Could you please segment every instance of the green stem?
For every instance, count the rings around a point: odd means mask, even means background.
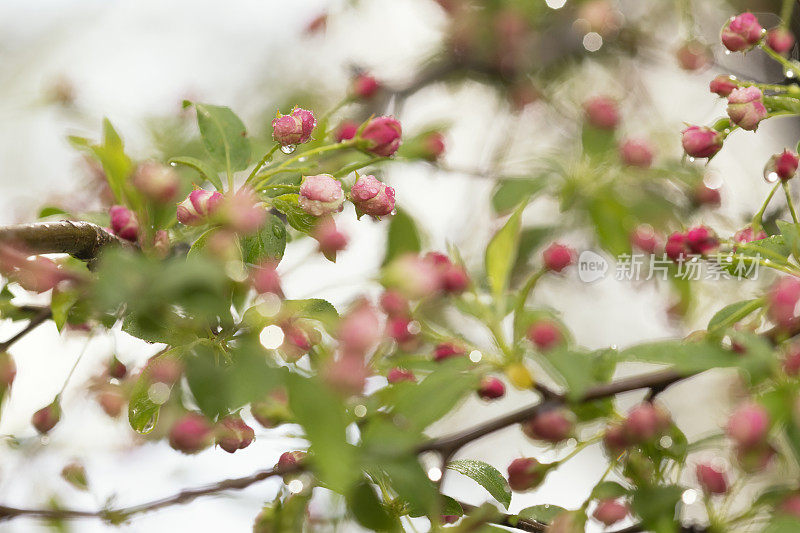
[[[338,179],[339,178],[347,176],[349,173],[386,159],[388,159],[384,157],[377,157],[358,163],[354,163],[350,165],[344,167],[332,175]]]
[[[760,46],[762,50],[788,70],[792,72],[795,78],[800,78],[800,68],[791,61],[786,58],[774,50],[769,47],[765,42],[761,42]]]
[[[781,21],[780,26],[784,28],[788,28],[792,15],[794,7],[796,0],[783,0],[783,3],[780,15],[781,17]]]
[[[248,177],[245,181],[246,184],[251,181],[256,175],[260,169],[272,159],[272,156],[279,147],[281,145],[277,142],[264,156],[260,161],[253,169]]]
[[[262,184],[263,182],[263,178],[268,178],[278,173],[282,172],[293,163],[297,162],[306,157],[332,151],[344,149],[353,147],[356,142],[352,140],[339,143],[324,145],[298,154],[291,158],[286,160],[277,166],[259,175],[253,177],[253,179],[262,178]]]
[[[319,120],[320,123],[323,124],[329,119],[331,115],[350,102],[351,98],[348,96],[346,96],[332,108],[325,113]]]
[[[72,367],[60,391],[56,397],[61,397],[63,394],[78,365],[82,359],[92,339],[91,335],[87,340],[82,349],[78,357]]]
[[[751,223],[753,230],[754,235],[758,234],[762,228],[762,223],[763,215],[769,203],[780,185],[781,184],[777,182],[766,198],[760,209],[754,216]]]
[[[796,224],[799,222],[790,192],[788,182],[782,181],[782,185],[790,212],[792,216],[794,223]]]
[[[541,269],[530,276],[526,283],[523,287],[518,296],[514,311],[515,313],[515,321],[519,318],[524,310],[525,304],[531,292],[540,278],[541,278],[547,270]]]

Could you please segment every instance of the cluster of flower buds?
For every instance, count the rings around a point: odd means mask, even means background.
[[[759,123],[769,115],[764,103],[763,93],[758,87],[752,86],[740,87],[732,90],[728,97],[727,113],[732,123],[745,130],[752,131],[757,130]]]
[[[304,176],[300,187],[299,196],[299,205],[306,212],[314,216],[323,216],[332,214],[342,210],[345,198],[341,183],[330,174],[320,174],[311,176]]]
[[[522,432],[531,439],[544,441],[556,444],[562,442],[572,436],[575,424],[575,417],[570,411],[564,408],[554,408],[544,410],[532,418],[522,423]]]
[[[796,323],[797,319],[796,310],[800,301],[800,279],[793,277],[782,277],[772,286],[767,295],[767,315],[777,326],[788,330]]]
[[[319,218],[310,235],[318,241],[318,250],[330,261],[335,262],[337,253],[345,249],[348,243],[348,237],[343,232],[339,231],[332,216]]]
[[[509,486],[513,490],[519,492],[527,491],[540,485],[553,465],[547,464],[543,464],[531,457],[519,458],[512,461],[507,469]]]
[[[379,217],[388,215],[393,211],[395,204],[395,190],[371,175],[365,175],[357,178],[357,180],[350,190],[350,198],[356,209],[359,215],[366,214],[375,217]]]
[[[669,414],[661,408],[650,403],[642,403],[630,411],[627,417],[622,423],[611,425],[607,428],[604,437],[604,443],[607,449],[613,454],[617,454],[626,448],[651,442],[668,431],[672,424]]]
[[[606,130],[613,130],[619,125],[620,119],[619,107],[615,100],[606,96],[598,96],[587,100],[584,104],[584,111],[587,122],[596,128]]]
[[[206,223],[209,219],[218,209],[224,198],[221,193],[214,191],[208,191],[201,189],[196,189],[190,193],[186,199],[177,206],[177,220],[181,223],[188,226],[197,226]]]
[[[683,232],[675,232],[669,236],[665,245],[665,252],[668,257],[676,262],[685,260],[688,255],[706,255],[711,253],[717,249],[719,245],[719,240],[712,230],[704,226],[698,226]]]
[[[185,454],[194,454],[199,452],[211,445],[214,437],[214,429],[204,416],[198,413],[189,412],[184,415],[174,423],[169,433],[169,443],[172,448]]]
[[[132,177],[132,182],[135,188],[141,192],[144,196],[153,201],[158,203],[165,204],[173,201],[179,191],[180,185],[180,178],[175,170],[170,167],[152,161],[148,161],[138,165]]]
[[[726,429],[727,434],[735,444],[735,451],[740,464],[744,470],[750,472],[762,470],[770,461],[775,454],[775,450],[767,441],[770,424],[769,414],[765,408],[755,403],[746,403],[741,406],[729,417]]]
[[[787,181],[795,176],[800,162],[800,158],[797,153],[786,148],[783,152],[773,155],[765,166],[764,174],[767,179],[773,181],[779,179],[782,181]]]
[[[253,429],[249,426],[237,415],[229,415],[221,420],[217,425],[215,431],[215,441],[222,449],[229,453],[233,453],[240,449],[244,449],[252,443],[255,437]]]
[[[276,118],[272,122],[273,131],[272,138],[283,146],[287,146],[305,143],[310,139],[313,131],[316,126],[316,118],[312,112],[298,107],[295,107],[289,114],[283,115],[278,111]]]
[[[110,225],[114,234],[123,239],[134,242],[137,241],[139,232],[139,224],[135,214],[129,209],[120,205],[116,205],[109,208]]]
[[[726,23],[721,32],[721,39],[724,46],[731,52],[739,52],[749,50],[760,42],[764,31],[756,16],[749,12],[745,12],[732,18]]]
[[[654,157],[654,151],[651,144],[648,141],[639,139],[628,139],[621,144],[619,149],[621,159],[625,165],[640,168],[649,168],[652,164]]]
[[[446,255],[436,252],[431,252],[423,256],[412,254],[406,254],[394,260],[384,271],[383,284],[397,291],[408,299],[415,300],[442,293],[455,294],[463,292],[469,285],[470,281],[467,273],[463,266],[453,263]]]

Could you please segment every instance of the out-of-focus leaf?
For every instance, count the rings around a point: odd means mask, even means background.
[[[627,494],[628,490],[617,482],[609,481],[603,481],[595,486],[592,492],[592,497],[599,500],[608,499],[614,499],[619,498]]]
[[[774,515],[765,528],[762,533],[795,533],[800,531],[800,519],[792,516],[784,515]]]
[[[492,206],[495,212],[499,214],[504,214],[509,212],[515,208],[519,203],[527,198],[533,197],[545,188],[549,180],[550,176],[539,176],[532,178],[513,178],[500,181],[495,188],[492,197]]]
[[[152,383],[148,368],[145,368],[132,388],[128,405],[128,419],[131,427],[136,431],[140,433],[147,434],[153,430],[157,422],[161,405],[153,402],[149,393]],[[166,359],[171,358],[182,359],[184,352],[184,348],[174,348],[157,356],[158,359]]]
[[[66,323],[70,310],[77,302],[79,298],[79,294],[77,290],[73,289],[65,290],[54,290],[51,301],[51,308],[52,318],[60,333]]]
[[[186,156],[182,156],[178,157],[174,157],[169,160],[169,163],[173,165],[181,165],[186,166],[195,170],[205,179],[209,181],[218,191],[222,191],[223,185],[219,175],[219,172],[207,163],[197,158]]]
[[[763,299],[752,299],[734,303],[727,306],[716,313],[709,322],[707,329],[710,332],[717,332],[733,325],[764,305]]]
[[[94,145],[87,139],[76,137],[70,137],[69,139],[73,146],[90,153],[101,163],[109,186],[117,201],[122,201],[125,195],[125,183],[132,170],[133,166],[125,152],[123,142],[107,117],[103,122],[103,143]]]
[[[396,214],[391,218],[387,235],[387,245],[384,260],[384,264],[388,264],[394,259],[402,255],[409,253],[418,253],[421,249],[421,238],[415,222],[411,216],[403,210],[398,209]]]
[[[544,226],[542,227],[531,227],[522,229],[520,236],[517,252],[517,257],[514,265],[512,269],[512,275],[516,278],[521,276],[531,274],[527,266],[533,252],[541,246],[547,239],[553,235],[554,226]]]
[[[351,512],[359,524],[371,530],[378,531],[396,530],[399,526],[396,519],[392,517],[378,497],[372,485],[366,481],[362,481],[356,485],[348,495],[347,500],[348,506]]]
[[[243,170],[248,166],[251,150],[245,127],[240,118],[229,107],[198,103],[194,103],[198,125],[204,145],[209,155],[215,163],[224,168],[229,175],[236,171]]]
[[[582,136],[582,146],[585,154],[594,159],[607,157],[610,153],[615,153],[616,149],[616,141],[613,131],[597,128],[587,123],[583,125]]]
[[[288,223],[297,230],[307,234],[311,232],[317,221],[316,217],[308,214],[299,206],[299,198],[297,194],[285,194],[272,198],[273,206],[279,211],[286,215]]]
[[[282,259],[286,245],[286,229],[283,223],[277,216],[270,215],[264,225],[257,233],[243,237],[240,242],[242,247],[243,259],[246,263],[253,264],[257,264],[265,260],[278,262]]]
[[[429,375],[419,383],[404,389],[395,401],[393,413],[408,423],[411,427],[421,430],[428,426],[446,414],[469,392],[474,391],[478,384],[478,377],[472,373],[441,370]]]
[[[460,473],[472,479],[485,489],[499,502],[507,509],[511,502],[511,490],[506,480],[500,472],[492,466],[484,462],[475,460],[457,460],[448,464],[446,467]]]
[[[69,216],[68,212],[58,207],[54,206],[46,206],[41,209],[38,214],[36,218],[45,218],[58,215]]]
[[[544,524],[548,524],[557,516],[567,510],[562,507],[556,505],[544,504],[536,505],[522,509],[517,515],[521,518],[535,521]]]
[[[597,196],[590,201],[587,207],[589,215],[595,228],[596,235],[603,248],[615,255],[630,253],[629,231],[626,225],[626,220],[629,216],[624,206],[611,194],[605,193]]]
[[[800,255],[800,225],[780,220],[777,220],[776,224],[780,231],[785,243],[787,244],[791,251],[793,256],[797,259]]]
[[[683,491],[679,486],[670,485],[666,486],[640,486],[633,494],[632,509],[640,518],[645,529],[649,531],[661,532],[674,531],[674,526],[676,514],[676,509]]]
[[[391,486],[397,493],[402,500],[408,504],[409,512],[416,516],[430,516],[433,512],[437,511],[436,507],[437,490],[427,476],[415,455],[411,455],[403,457],[390,458],[380,462],[377,466],[387,474]]]
[[[589,388],[597,384],[607,382],[613,373],[616,363],[616,352],[609,350],[601,350],[593,352],[574,350],[563,347],[557,347],[543,354],[543,361],[555,370],[562,380],[567,389],[567,396],[574,401],[580,399]]]
[[[485,262],[486,275],[495,298],[499,299],[504,293],[507,287],[512,266],[515,262],[520,235],[521,214],[527,204],[523,201],[502,228],[495,234],[486,249]]]

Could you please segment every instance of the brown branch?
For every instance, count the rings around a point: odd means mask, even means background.
[[[5,352],[15,343],[47,320],[52,316],[51,310],[48,308],[41,308],[29,321],[25,327],[6,341],[0,343],[0,352]]]
[[[65,253],[82,260],[92,260],[97,257],[101,249],[109,245],[130,247],[131,245],[108,232],[98,225],[82,221],[65,221],[45,222],[0,227],[0,243],[6,243],[23,246],[25,250],[34,253]]]

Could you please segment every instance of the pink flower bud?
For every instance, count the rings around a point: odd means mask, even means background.
[[[696,476],[700,484],[704,491],[710,494],[723,494],[727,492],[728,488],[728,484],[727,479],[724,473],[716,468],[708,464],[699,464],[696,468]]]
[[[213,435],[213,429],[204,416],[197,413],[187,413],[176,422],[172,427],[169,434],[169,443],[172,448],[185,454],[194,454],[199,452],[207,447],[211,444]]]
[[[782,365],[785,373],[790,376],[795,377],[800,375],[800,344],[794,344],[789,347],[783,361]]]
[[[390,370],[387,375],[387,379],[390,384],[393,384],[405,381],[416,382],[416,377],[412,371],[403,369],[398,367],[395,367]]]
[[[145,370],[151,382],[156,383],[163,383],[168,385],[172,385],[180,379],[183,373],[184,367],[181,361],[173,357],[159,357],[155,356],[149,360]]]
[[[651,144],[643,140],[631,139],[622,143],[620,147],[620,155],[624,164],[635,167],[644,168],[650,168],[654,156]]]
[[[716,154],[722,148],[724,137],[721,133],[711,128],[703,126],[691,126],[682,131],[682,145],[684,150],[689,156],[699,158],[709,158]]]
[[[719,75],[710,82],[709,87],[710,92],[714,93],[720,96],[725,97],[729,96],[731,92],[740,86],[727,75]]]
[[[281,287],[280,278],[276,270],[277,264],[271,261],[265,261],[251,271],[251,282],[257,293],[262,294],[273,293],[283,298],[284,294]]]
[[[293,451],[291,452],[285,452],[281,454],[276,464],[276,468],[283,470],[294,468],[304,460],[306,456],[306,452],[300,451]]]
[[[430,261],[415,254],[405,254],[391,262],[384,270],[382,282],[386,286],[396,290],[408,299],[417,300],[439,293],[442,289],[442,275],[440,267]]]
[[[56,288],[59,283],[69,277],[54,261],[48,258],[40,256],[30,258],[24,258],[19,264],[17,270],[13,272],[13,278],[24,289],[32,292],[41,293]]]
[[[272,136],[274,140],[284,146],[300,144],[307,142],[310,138],[313,131],[316,126],[316,120],[312,112],[295,106],[289,115],[282,115],[278,113],[276,118],[272,122],[273,132]]]
[[[782,153],[773,155],[768,162],[765,168],[765,175],[774,172],[777,177],[783,181],[787,181],[796,175],[800,159],[796,153],[786,148]]]
[[[379,342],[381,338],[381,332],[378,314],[372,305],[367,300],[363,299],[354,304],[341,320],[337,337],[343,352],[363,355]]]
[[[721,193],[719,188],[712,188],[701,182],[692,190],[692,198],[694,203],[698,206],[720,207],[721,203]]]
[[[684,42],[677,50],[676,55],[679,66],[683,69],[689,71],[698,71],[706,68],[711,64],[713,57],[709,48],[704,42],[695,39]]]
[[[15,363],[10,354],[6,352],[0,353],[0,387],[10,388],[15,378],[17,372]]]
[[[126,403],[126,399],[120,390],[118,386],[108,386],[102,388],[97,394],[96,400],[102,409],[108,417],[116,418],[120,416]]]
[[[418,332],[413,331],[411,319],[403,316],[391,317],[387,320],[386,327],[386,336],[395,340],[403,351],[412,351],[418,344]]]
[[[634,408],[628,415],[624,424],[624,428],[628,438],[633,443],[642,443],[650,441],[668,429],[671,423],[669,416],[666,412],[650,403],[643,403]]]
[[[123,206],[115,205],[110,208],[109,212],[111,227],[114,233],[121,238],[130,241],[136,241],[138,237],[139,225],[136,217],[132,211]]]
[[[592,516],[597,520],[607,526],[612,525],[624,519],[629,515],[628,507],[616,500],[609,499],[599,501],[597,506],[594,511]]]
[[[438,362],[454,357],[458,357],[466,355],[466,350],[461,346],[452,342],[444,342],[437,345],[434,350],[434,360]]]
[[[122,379],[126,376],[127,372],[127,367],[120,361],[114,355],[112,357],[108,364],[107,369],[107,373],[111,378],[118,379]]]
[[[587,100],[584,104],[584,108],[586,119],[591,125],[597,128],[605,130],[614,130],[618,125],[620,120],[617,102],[609,97],[603,96],[598,96]]]
[[[573,248],[557,243],[552,243],[543,251],[542,255],[544,266],[547,269],[556,272],[560,272],[565,268],[573,264],[576,258],[576,253]]]
[[[741,87],[733,90],[728,97],[727,113],[733,123],[746,130],[752,131],[756,130],[760,121],[768,116],[768,112],[764,104],[763,98],[763,94],[759,88],[752,86],[748,87]]]
[[[724,46],[729,50],[733,52],[745,51],[760,42],[763,29],[756,18],[752,13],[746,12],[735,17],[731,18],[723,28],[721,34],[721,39]]]
[[[57,399],[54,402],[42,408],[34,413],[32,417],[31,422],[36,431],[43,435],[52,430],[59,421],[61,416],[61,408]]]
[[[763,442],[766,438],[769,428],[769,415],[765,408],[755,403],[747,403],[738,408],[730,417],[727,424],[726,432],[731,439],[739,446],[747,448],[751,448]]]
[[[636,227],[636,228],[631,234],[630,238],[632,246],[647,253],[654,253],[658,245],[658,239],[654,230],[652,227],[646,224],[643,224]]]
[[[791,494],[784,499],[778,507],[777,510],[782,513],[788,515],[793,516],[800,519],[800,494]]]
[[[394,118],[390,116],[382,116],[371,119],[361,133],[360,137],[364,142],[364,148],[368,151],[376,155],[383,157],[390,157],[397,151],[401,143],[402,128],[399,122]]]
[[[604,435],[603,440],[604,445],[609,452],[615,457],[617,456],[631,444],[624,426],[620,424],[616,424],[608,427]]]
[[[320,342],[321,338],[319,332],[310,326],[306,326],[300,321],[291,321],[281,326],[284,336],[284,341],[279,348],[285,359],[289,361],[295,361],[310,351],[312,347]]]
[[[242,234],[252,234],[259,230],[264,224],[267,218],[267,210],[265,206],[251,189],[247,188],[243,188],[235,192],[226,195],[220,205],[218,211],[220,221],[233,231]]]
[[[800,279],[793,277],[782,277],[771,288],[767,296],[767,313],[770,319],[777,325],[782,328],[787,329],[791,327],[796,320],[798,303],[800,300]]]
[[[161,203],[167,203],[173,200],[178,192],[180,185],[180,178],[176,172],[171,168],[156,162],[149,161],[143,163],[138,166],[132,178],[133,185],[143,194],[151,200]]]
[[[407,316],[410,310],[408,300],[402,294],[395,290],[387,290],[382,293],[379,301],[381,309],[390,317],[399,316]]]
[[[777,27],[768,31],[766,41],[768,46],[780,54],[784,54],[790,51],[794,47],[795,41],[794,35],[787,29],[782,27]]]
[[[348,237],[337,229],[336,225],[332,217],[323,217],[317,223],[312,231],[311,236],[318,241],[318,250],[328,259],[335,262],[337,253],[345,249],[348,243]]]
[[[371,175],[365,175],[359,177],[350,192],[351,200],[360,213],[367,214],[376,217],[384,216],[390,214],[394,208],[395,202],[395,192],[393,188],[386,185]]]
[[[665,254],[671,259],[676,262],[684,260],[691,252],[688,246],[686,234],[679,232],[675,232],[669,236],[665,245]]]
[[[758,234],[754,234],[752,226],[748,225],[735,233],[734,236],[734,241],[736,242],[745,244],[756,240],[760,240],[765,238],[768,236],[764,230],[759,230]]]
[[[468,287],[470,282],[468,274],[462,266],[454,264],[447,255],[437,252],[429,252],[424,256],[424,260],[435,267],[439,275],[439,283],[441,287],[445,292],[453,294],[461,293]]]
[[[352,82],[351,93],[355,98],[364,99],[370,99],[380,90],[381,86],[379,82],[373,77],[363,73],[356,76]]]
[[[349,396],[360,394],[363,390],[370,372],[362,355],[344,351],[338,359],[329,360],[322,370],[323,379],[328,386],[343,396]]]
[[[222,419],[218,424],[216,430],[216,444],[229,453],[233,453],[239,449],[243,449],[250,445],[254,439],[254,430],[249,426],[238,416],[234,415],[230,415]]]
[[[440,518],[441,521],[446,524],[452,524],[456,522],[457,522],[460,517],[457,515],[441,515]]]
[[[502,381],[494,377],[486,376],[481,382],[478,391],[479,397],[485,400],[492,400],[502,398],[505,394],[505,387]]]
[[[543,481],[547,471],[547,465],[543,465],[534,458],[519,458],[512,461],[508,468],[508,482],[512,490],[520,492],[529,490],[537,486]]]
[[[776,449],[767,443],[764,443],[751,448],[737,446],[735,449],[737,462],[740,468],[747,473],[754,473],[762,471],[768,467],[776,455]]]
[[[570,412],[565,409],[556,408],[544,410],[531,419],[522,424],[522,430],[525,435],[532,439],[556,443],[562,442],[571,436],[574,428],[574,418]]]
[[[349,120],[344,120],[339,126],[336,131],[335,136],[337,142],[341,142],[352,139],[356,136],[359,126],[357,122]]]
[[[304,176],[300,189],[299,196],[299,205],[306,212],[315,216],[322,216],[331,214],[342,210],[345,197],[342,188],[341,183],[329,174],[319,174],[321,175]]]
[[[153,248],[156,253],[159,257],[164,258],[168,255],[170,248],[170,241],[168,232],[165,230],[158,230],[155,234],[153,240]]]
[[[177,206],[177,217],[178,221],[185,225],[192,226],[196,226],[205,223],[210,216],[215,212],[223,200],[223,196],[218,192],[207,191],[202,189],[196,189],[190,193],[186,199]]]
[[[421,140],[421,145],[422,157],[430,161],[435,161],[441,157],[445,150],[444,136],[441,132],[436,131],[426,134]]]
[[[266,428],[272,428],[291,420],[291,413],[288,406],[288,398],[284,389],[274,389],[268,396],[267,400],[251,403],[251,413],[258,423]]]
[[[557,324],[551,320],[547,319],[540,319],[530,325],[527,334],[528,339],[541,351],[547,351],[560,344],[563,340],[563,336]]]
[[[706,255],[714,251],[719,245],[719,241],[713,231],[704,226],[699,226],[689,229],[686,233],[685,243],[694,254]]]

